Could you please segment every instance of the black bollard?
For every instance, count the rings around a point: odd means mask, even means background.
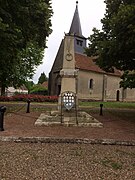
[[[100,114],[102,117],[103,113],[103,104],[100,104]]]
[[[5,106],[1,106],[0,109],[0,131],[4,131],[3,125],[4,119],[4,114],[6,110],[6,107]]]
[[[27,109],[26,113],[30,113],[30,100],[27,100]]]

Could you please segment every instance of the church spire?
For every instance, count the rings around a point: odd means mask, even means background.
[[[69,32],[69,34],[74,34],[81,37],[82,35],[83,37],[82,32],[81,25],[79,16],[78,7],[78,1],[76,1],[76,7],[73,18],[71,26]]]

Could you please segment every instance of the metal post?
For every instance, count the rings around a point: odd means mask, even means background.
[[[27,109],[26,113],[30,113],[30,100],[27,100]]]
[[[4,114],[6,110],[6,107],[5,106],[1,106],[0,109],[0,131],[4,131],[3,124],[4,118]]]
[[[63,107],[62,103],[63,99],[63,95],[61,93],[61,125],[63,123],[63,119],[62,114],[63,113],[62,108]]]
[[[77,96],[75,94],[75,105],[76,117],[76,124],[78,127],[78,116],[77,118],[78,114],[77,101]]]
[[[100,113],[101,117],[103,114],[103,110],[102,107],[103,109],[103,104],[100,104]]]

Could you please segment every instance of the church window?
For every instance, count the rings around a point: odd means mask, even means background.
[[[93,79],[90,79],[89,82],[89,89],[93,89]]]
[[[77,39],[77,41],[76,39],[77,45],[82,46],[83,45],[83,41]]]

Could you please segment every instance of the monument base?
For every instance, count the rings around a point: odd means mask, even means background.
[[[63,119],[61,123],[61,115],[59,111],[49,111],[45,113],[42,113],[36,121],[35,124],[37,126],[65,126],[69,127],[73,126],[84,127],[101,127],[99,128],[103,127],[103,124],[101,123],[96,119],[89,114],[83,111],[82,112],[78,112],[78,116],[76,117],[75,117],[74,113],[66,111],[64,112],[62,119]],[[76,124],[76,119],[77,117],[78,123],[79,124]]]

